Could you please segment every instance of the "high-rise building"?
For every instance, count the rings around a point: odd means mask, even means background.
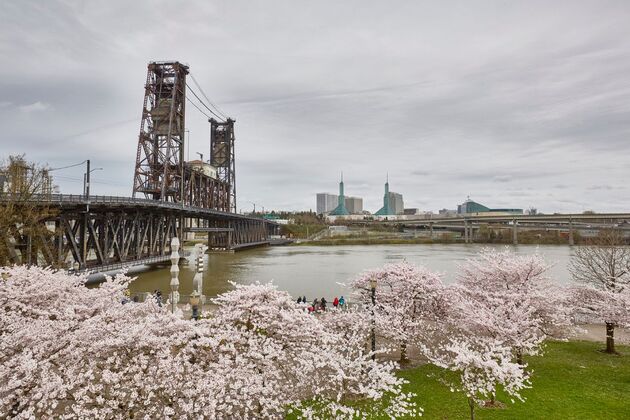
[[[403,198],[402,194],[397,193],[393,192],[389,192],[388,200],[389,202],[389,207],[391,214],[398,215],[404,213],[404,207]]]
[[[363,202],[362,198],[356,197],[345,197],[345,205],[350,214],[361,214],[363,210]]]
[[[319,193],[316,195],[317,199],[317,206],[316,206],[318,214],[328,214],[337,207],[338,203],[338,195],[326,193]]]

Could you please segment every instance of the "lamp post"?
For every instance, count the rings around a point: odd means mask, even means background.
[[[200,297],[199,293],[195,290],[194,289],[190,296],[190,304],[192,308],[192,319],[197,320],[199,319],[199,307]]]
[[[98,167],[100,168],[96,168],[89,170],[89,172],[84,173],[84,195],[88,197],[89,200],[90,180],[90,174],[95,171],[99,170],[103,170],[103,167]]]
[[[375,315],[374,311],[375,307],[375,295],[377,283],[376,278],[370,279],[371,299],[372,306],[371,309],[371,318],[372,316],[371,324],[372,322],[371,331],[371,342],[372,360],[375,360],[376,341],[375,334],[375,320],[374,315]]]
[[[178,291],[179,285],[179,269],[178,265],[180,257],[178,251],[180,247],[180,243],[178,237],[173,237],[171,241],[171,249],[172,251],[170,259],[172,264],[170,271],[171,279],[170,283],[171,293],[170,300],[171,298],[171,308],[172,312],[174,314],[177,303],[179,300],[179,295]]]

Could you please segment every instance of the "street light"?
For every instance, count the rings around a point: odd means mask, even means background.
[[[371,342],[372,360],[375,360],[376,341],[375,334],[375,320],[374,316],[375,300],[375,294],[377,285],[377,281],[375,278],[371,278],[369,283],[371,291],[371,301],[372,305],[371,312],[372,319],[371,334]]]
[[[88,179],[87,173],[84,173],[84,189],[83,187],[84,195],[89,195],[89,189],[88,182],[87,177]],[[95,168],[90,170],[90,174],[95,171],[104,169],[101,167],[98,168]]]
[[[171,293],[170,300],[171,298],[171,308],[172,312],[174,314],[177,303],[179,300],[179,295],[178,291],[179,285],[179,269],[178,265],[180,257],[178,251],[180,247],[180,243],[178,237],[173,237],[171,241],[171,249],[172,251],[170,259],[171,263],[172,263],[170,271],[171,279],[170,283]]]
[[[200,297],[199,293],[195,290],[194,289],[190,296],[190,304],[192,308],[192,319],[198,320],[199,318],[199,307]]]

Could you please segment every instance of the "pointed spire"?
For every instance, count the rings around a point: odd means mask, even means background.
[[[341,171],[341,182],[343,182],[343,171]]]

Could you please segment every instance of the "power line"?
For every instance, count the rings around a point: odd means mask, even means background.
[[[209,119],[210,119],[210,116],[207,114],[200,108],[187,96],[186,95],[186,100],[192,104],[195,108]]]
[[[220,120],[223,120],[223,118],[209,108],[199,97],[189,85],[187,84],[186,86],[190,91],[205,108],[216,117]]]
[[[48,169],[48,171],[51,171],[65,169],[82,165],[88,161],[86,160],[83,161],[79,163],[62,167]]]
[[[87,129],[81,132],[76,133],[67,135],[56,139],[56,141],[60,141],[67,140],[72,138],[84,136],[84,135],[93,133],[103,131],[122,125],[127,124],[131,122],[138,121],[137,117],[131,119],[121,120],[113,122],[100,126],[92,128]]]
[[[225,112],[224,112],[208,98],[204,91],[199,84],[192,73],[190,73],[190,75],[193,81],[201,93],[207,101],[218,113],[222,115],[224,119],[228,118]]]

